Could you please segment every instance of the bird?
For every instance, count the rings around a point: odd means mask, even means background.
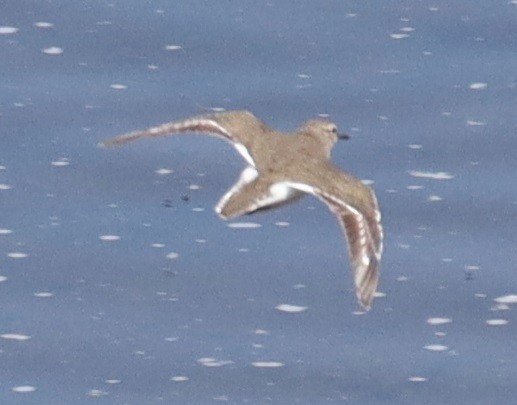
[[[136,140],[169,136],[186,133],[200,133],[218,137],[230,142],[242,156],[247,164],[236,183],[224,194],[215,207],[215,211],[222,219],[226,220],[289,203],[307,194],[315,196],[324,203],[337,218],[348,243],[349,259],[353,273],[356,295],[361,308],[370,310],[378,285],[380,264],[383,248],[383,230],[379,206],[374,190],[357,178],[343,171],[331,162],[331,152],[338,140],[349,139],[348,135],[339,133],[336,124],[327,119],[320,118],[307,120],[295,132],[285,133],[274,130],[246,109],[201,115],[166,123],[143,130],[127,133],[101,143],[97,146],[105,148],[120,146]]]

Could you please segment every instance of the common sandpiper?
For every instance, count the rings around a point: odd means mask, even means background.
[[[229,111],[220,113],[198,116],[179,121],[170,122],[141,131],[131,132],[99,144],[102,147],[120,146],[137,139],[167,136],[188,132],[203,133],[216,136],[231,142],[249,165],[242,171],[238,181],[225,193],[214,209],[220,217],[226,220],[267,208],[273,208],[296,199],[305,194],[312,194],[325,203],[336,216],[348,241],[349,255],[354,277],[357,298],[363,308],[370,309],[378,284],[380,263],[383,245],[383,232],[379,207],[373,190],[358,179],[342,171],[330,162],[332,148],[339,139],[348,139],[347,135],[340,135],[335,124],[325,119],[314,119],[306,121],[297,131],[287,134],[272,129],[248,111]]]

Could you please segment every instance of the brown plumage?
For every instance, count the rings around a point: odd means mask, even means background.
[[[250,165],[242,172],[238,181],[220,200],[214,209],[225,220],[286,203],[298,198],[305,193],[311,194],[323,201],[336,216],[347,238],[358,300],[365,309],[370,308],[378,284],[383,235],[380,211],[373,190],[354,177],[340,170],[330,162],[331,151],[336,142],[347,137],[338,134],[336,125],[327,120],[318,119],[305,122],[296,132],[286,134],[273,130],[248,111],[230,111],[182,120],[123,135],[101,144],[102,147],[119,146],[138,139],[167,136],[188,132],[208,133],[230,141]]]

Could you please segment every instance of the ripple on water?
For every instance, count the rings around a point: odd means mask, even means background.
[[[205,367],[221,367],[229,364],[233,364],[233,361],[229,360],[219,360],[212,357],[205,357],[197,360],[198,363]]]
[[[279,311],[287,313],[300,313],[305,311],[309,308],[307,306],[303,306],[287,304],[280,304],[275,307],[278,311]]]
[[[413,382],[426,382],[427,380],[427,378],[420,376],[412,376],[408,378],[408,381]]]
[[[10,26],[0,26],[0,35],[9,35],[17,33],[19,30],[18,28]]]
[[[254,229],[259,228],[263,225],[257,223],[249,222],[238,222],[234,223],[231,223],[227,224],[228,227],[234,229]]]
[[[120,240],[120,236],[111,234],[106,234],[108,235],[103,235],[99,236],[99,239],[103,241],[108,241],[108,242],[112,241],[116,241]]]
[[[494,299],[494,301],[500,304],[517,304],[517,294],[511,294],[509,295],[501,296]]]
[[[170,380],[174,382],[185,382],[189,380],[189,377],[182,375],[171,376]]]
[[[35,386],[28,385],[24,385],[22,386],[16,386],[12,388],[12,391],[18,393],[28,393],[33,392],[37,389],[36,388]]]
[[[504,326],[508,324],[508,321],[504,319],[490,319],[485,321],[488,326]]]
[[[447,172],[435,172],[423,171],[413,170],[408,172],[412,177],[423,178],[431,179],[436,180],[449,180],[454,178],[455,177],[451,174]]]
[[[448,347],[444,345],[436,344],[431,344],[433,345],[428,345],[424,346],[424,349],[435,352],[442,352],[448,350]]]
[[[258,368],[279,368],[284,366],[284,363],[277,361],[255,361],[257,362],[252,362],[252,366]]]
[[[433,318],[428,318],[426,322],[430,325],[441,325],[445,324],[452,323],[452,319],[451,318],[439,317],[431,317]]]
[[[0,338],[7,340],[21,341],[25,341],[31,339],[31,336],[26,335],[22,334],[10,333],[5,333],[7,334],[2,334],[1,333]]]
[[[47,55],[55,56],[63,54],[64,50],[60,47],[54,46],[53,46],[46,48],[42,49],[42,52]]]
[[[28,254],[21,252],[11,252],[6,254],[10,258],[16,259],[20,259],[28,257]]]
[[[470,84],[469,83],[469,88],[473,90],[483,90],[487,88],[487,83],[483,82],[474,82]]]

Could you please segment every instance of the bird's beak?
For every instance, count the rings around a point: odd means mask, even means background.
[[[351,137],[347,134],[338,134],[338,140],[349,140],[350,138]]]

